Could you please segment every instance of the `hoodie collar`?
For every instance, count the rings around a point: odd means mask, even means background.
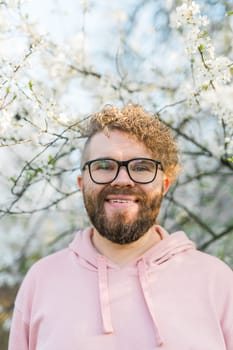
[[[161,237],[160,241],[142,255],[127,265],[127,266],[136,267],[138,261],[143,258],[144,261],[147,266],[155,265],[159,265],[168,260],[173,256],[190,249],[195,249],[195,244],[189,240],[184,232],[180,231],[170,234],[164,229],[160,225],[155,225],[154,228],[156,233]],[[94,270],[98,270],[98,258],[100,255],[92,243],[93,228],[89,227],[83,231],[78,231],[73,241],[69,246],[69,247],[79,258],[82,265],[89,269]],[[120,267],[109,259],[105,257],[105,260],[108,268],[113,269],[120,269]]]

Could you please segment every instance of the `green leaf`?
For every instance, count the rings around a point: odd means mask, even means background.
[[[49,164],[53,166],[54,166],[56,162],[55,158],[51,155],[49,155],[49,159],[48,164]]]
[[[226,16],[230,16],[233,15],[233,11],[230,11],[226,13]]]
[[[28,84],[29,86],[29,88],[32,92],[33,90],[33,84],[31,80],[30,80]]]
[[[200,44],[199,47],[198,47],[201,52],[203,52],[205,50],[205,46],[202,44]]]
[[[209,31],[206,30],[202,31],[201,35],[202,33],[202,36],[205,36],[209,33],[207,32]]]
[[[206,90],[204,91],[208,90],[208,85],[207,84],[203,84],[202,86],[202,90]]]

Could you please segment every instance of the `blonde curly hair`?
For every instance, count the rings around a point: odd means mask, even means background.
[[[91,117],[85,133],[87,137],[87,140],[84,147],[82,165],[86,160],[87,150],[91,139],[96,133],[103,132],[107,134],[112,130],[119,130],[128,133],[144,144],[151,152],[154,159],[159,160],[162,164],[164,173],[169,177],[171,181],[175,180],[176,176],[180,170],[179,164],[177,143],[175,141],[170,128],[165,125],[158,117],[146,112],[140,105],[127,104],[121,110],[115,106],[109,105],[103,108],[100,112],[94,113]]]

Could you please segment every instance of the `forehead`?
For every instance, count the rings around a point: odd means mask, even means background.
[[[137,157],[147,157],[151,158],[152,154],[150,150],[144,145],[144,143],[136,139],[136,137],[126,132],[118,130],[112,130],[107,133],[101,132],[94,135],[90,141],[88,148],[88,160],[93,159],[105,157],[113,158],[119,160],[125,160]]]

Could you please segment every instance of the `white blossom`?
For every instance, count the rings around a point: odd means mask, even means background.
[[[176,12],[176,21],[177,27],[179,27],[183,25],[200,26],[204,26],[208,25],[209,22],[207,17],[205,16],[200,15],[200,6],[192,0],[191,4],[189,1],[185,1],[180,7],[177,7]]]
[[[90,7],[90,0],[80,0],[80,5],[82,6],[83,10],[84,11],[88,11]]]
[[[5,110],[0,110],[0,137],[4,137],[5,134],[6,136],[6,132],[11,128],[12,124],[12,114],[10,110],[4,109]]]
[[[114,10],[113,16],[112,16],[114,20],[115,21],[119,24],[123,24],[124,23],[128,20],[128,16],[126,12],[122,10],[116,10],[115,12]]]
[[[216,116],[219,120],[220,124],[224,123],[227,128],[226,133],[227,131],[226,139],[225,137],[225,142],[228,144],[229,152],[233,151],[232,147],[233,143],[232,144],[233,138],[233,108],[232,103],[233,95],[232,86],[225,86],[221,84],[217,84],[215,87],[215,90],[208,90],[202,93],[200,101],[201,105],[204,110],[208,110]]]

